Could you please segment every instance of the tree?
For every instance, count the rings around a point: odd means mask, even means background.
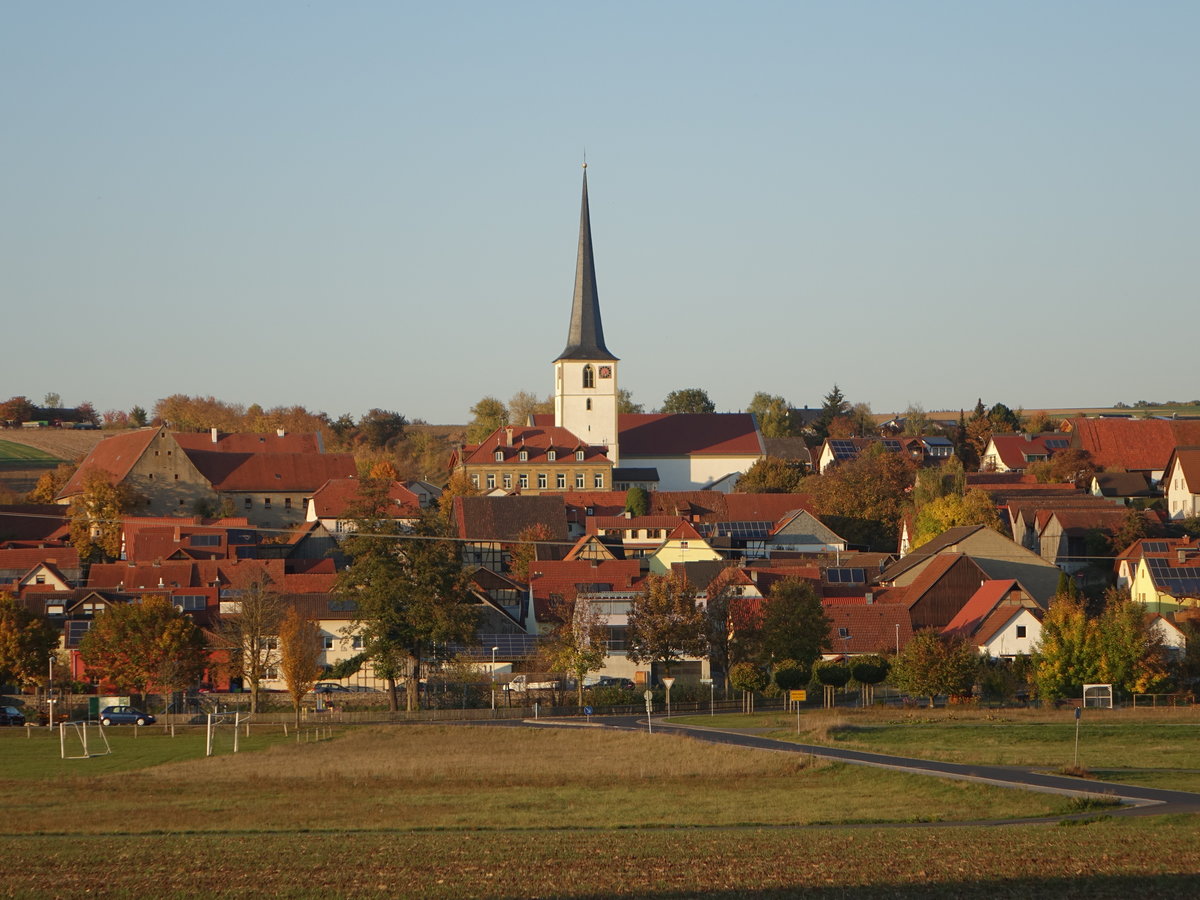
[[[1033,679],[1041,699],[1056,699],[1082,696],[1082,684],[1098,681],[1096,637],[1084,610],[1082,599],[1076,595],[1060,591],[1051,601],[1043,621],[1038,649],[1033,655]]]
[[[704,608],[706,639],[711,672],[721,672],[728,687],[730,669],[736,664],[757,655],[757,642],[761,627],[761,610],[756,606],[752,608],[748,599],[742,596],[738,587],[738,568],[729,565],[711,579],[706,589],[706,602]]]
[[[686,388],[670,392],[664,400],[660,412],[666,414],[709,414],[715,412],[715,406],[705,390],[700,388]]]
[[[608,654],[607,648],[608,632],[607,620],[600,608],[586,598],[579,598],[572,590],[571,594],[554,597],[551,604],[551,614],[559,622],[551,636],[547,650],[549,662],[554,671],[563,671],[575,680],[578,706],[583,706],[583,683],[589,673],[602,669]]]
[[[911,545],[913,550],[952,527],[971,525],[984,525],[999,533],[1003,533],[1004,528],[990,495],[985,490],[973,489],[962,495],[948,494],[924,505],[918,512],[915,519],[915,533]]]
[[[0,684],[35,684],[46,670],[51,653],[58,644],[60,633],[41,617],[34,614],[7,593],[0,591]]]
[[[952,457],[935,466],[923,467],[917,470],[911,496],[915,509],[919,511],[930,502],[949,495],[963,496],[966,482],[963,464],[957,457]]]
[[[554,400],[553,396],[541,401],[537,396],[529,392],[519,391],[511,398],[508,404],[508,422],[522,426],[526,425],[532,415],[554,413]]]
[[[754,694],[766,688],[770,682],[769,676],[761,666],[750,662],[740,662],[733,665],[730,670],[728,679],[733,688],[743,693],[743,712],[752,712],[754,704]]]
[[[783,459],[768,456],[755,462],[748,471],[739,476],[734,489],[742,493],[795,493],[800,491],[804,476],[799,467]]]
[[[371,448],[391,447],[401,440],[408,422],[404,416],[394,411],[373,408],[361,417],[358,424],[358,438],[360,442]]]
[[[662,575],[647,575],[644,589],[634,597],[628,616],[628,658],[636,663],[662,663],[668,674],[672,664],[686,657],[701,656],[706,650],[704,614],[696,605],[696,590],[684,576],[672,572]]]
[[[56,392],[47,392],[44,396],[43,404],[45,408],[54,409],[61,408],[61,395]]]
[[[821,415],[813,423],[813,430],[818,441],[821,442],[831,436],[831,428],[836,419],[847,417],[852,407],[840,390],[836,382],[830,392],[823,398]]]
[[[140,601],[113,605],[98,615],[80,645],[80,654],[90,674],[120,690],[144,696],[151,686],[171,690],[179,690],[198,681],[206,666],[207,650],[202,634],[189,617],[162,596],[144,596]]]
[[[918,437],[925,435],[930,429],[931,425],[924,407],[919,404],[909,404],[904,413],[905,422],[903,434],[907,436]]]
[[[623,388],[619,388],[617,394],[617,412],[620,414],[639,414],[644,413],[644,404],[636,403],[633,399],[632,393],[627,389]]]
[[[849,666],[851,675],[862,687],[862,699],[864,707],[873,704],[874,686],[884,681],[887,677],[891,669],[891,664],[888,659],[881,655],[875,654],[870,654],[851,658]]]
[[[0,404],[0,421],[20,423],[32,420],[36,410],[33,403],[23,396],[15,396]]]
[[[406,680],[407,709],[418,709],[421,666],[426,659],[436,658],[451,641],[469,643],[473,638],[477,609],[468,601],[469,585],[454,542],[447,540],[449,523],[434,510],[425,510],[410,533],[388,514],[386,491],[364,485],[354,532],[341,544],[351,563],[339,573],[335,593],[356,605],[357,615],[354,625],[360,629],[365,649],[378,675],[387,681],[390,709],[397,709],[396,682],[402,675]]]
[[[637,484],[627,490],[624,508],[629,513],[634,516],[643,516],[647,514],[649,510],[649,496],[647,491],[642,487]]]
[[[1097,682],[1112,684],[1114,689],[1124,695],[1155,692],[1162,689],[1165,684],[1168,672],[1164,649],[1159,635],[1147,625],[1145,606],[1130,599],[1127,591],[1112,589],[1106,592],[1104,610],[1099,618],[1090,622],[1096,631],[1095,645],[1098,652],[1097,669]]]
[[[264,570],[258,570],[251,576],[241,576],[235,586],[238,591],[233,613],[222,613],[219,633],[222,645],[230,652],[232,673],[244,679],[250,688],[250,713],[258,712],[260,686],[268,670],[275,667],[279,660],[279,633],[285,610],[284,600],[272,587]]]
[[[495,431],[509,423],[509,410],[503,402],[492,396],[486,396],[477,402],[471,409],[472,419],[468,426],[467,433],[467,440],[472,443],[478,443],[482,441]]]
[[[786,437],[793,434],[790,419],[790,404],[784,397],[763,392],[756,392],[746,410],[755,416],[762,435],[769,438]]]
[[[854,543],[868,545],[875,549],[892,552],[895,548],[901,521],[907,510],[908,498],[915,475],[915,466],[906,454],[890,452],[877,443],[859,456],[829,469],[825,474],[811,476],[803,481],[802,490],[811,494],[817,513],[828,526]]]
[[[784,692],[799,689],[808,683],[812,668],[800,664],[793,660],[781,660],[775,664],[772,678],[777,688]]]
[[[877,432],[875,417],[869,404],[864,402],[854,404],[843,418],[848,424],[851,430],[849,436],[858,437],[869,437]]]
[[[926,629],[916,633],[899,655],[893,669],[894,678],[898,687],[908,694],[929,697],[929,705],[933,708],[936,695],[943,694],[958,697],[970,696],[978,674],[980,662],[979,654],[968,641],[960,639],[943,640],[935,629]]]
[[[539,546],[539,542],[548,542],[553,540],[553,534],[549,526],[542,522],[536,522],[518,531],[518,543],[511,545],[509,569],[513,577],[522,582],[528,582],[532,564],[540,558],[548,558],[548,548],[544,549]]]
[[[316,623],[304,617],[294,605],[288,609],[280,624],[279,633],[280,651],[279,670],[293,703],[296,727],[299,727],[301,703],[306,694],[312,690],[321,672],[319,661],[323,649],[320,630]]]
[[[81,560],[88,563],[113,561],[120,556],[122,535],[122,516],[137,506],[137,497],[124,482],[114,483],[111,474],[94,466],[83,470],[81,492],[71,498],[68,510],[70,541],[78,552]]]
[[[830,620],[825,616],[820,598],[809,582],[799,578],[789,577],[777,581],[771,588],[768,599],[764,605],[759,652],[761,663],[772,665],[783,659],[792,660],[807,670],[821,656],[822,651],[830,649],[829,632]]]
[[[52,470],[44,472],[39,478],[34,489],[30,493],[27,498],[28,502],[47,505],[54,504],[57,495],[75,473],[77,466],[73,464],[63,463]]]
[[[145,427],[148,422],[147,410],[138,405],[134,405],[129,412],[129,420],[131,425],[135,427]]]

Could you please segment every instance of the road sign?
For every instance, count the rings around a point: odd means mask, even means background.
[[[798,690],[789,690],[789,700],[793,702],[807,702],[807,689],[800,689]]]
[[[590,706],[585,706],[583,710],[585,715],[585,716],[589,716],[593,714],[593,708]]]
[[[643,695],[644,699],[647,701],[651,701],[654,695],[652,690],[646,690]]]

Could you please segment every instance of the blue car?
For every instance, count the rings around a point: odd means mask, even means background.
[[[21,726],[25,724],[26,719],[22,712],[17,708],[12,706],[0,706],[0,726],[7,725]]]
[[[149,725],[155,723],[155,717],[130,706],[110,706],[104,708],[99,715],[100,722],[105,726],[121,724]]]

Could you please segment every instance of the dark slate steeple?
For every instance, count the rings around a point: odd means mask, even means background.
[[[557,359],[592,360],[618,360],[605,346],[598,297],[591,234],[586,172],[586,163],[584,163],[583,187],[577,265],[572,310],[566,348]]]

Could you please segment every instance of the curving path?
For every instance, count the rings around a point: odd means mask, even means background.
[[[1090,797],[1119,801],[1125,806],[1107,812],[1111,815],[1156,815],[1200,812],[1200,794],[1039,773],[1028,769],[983,765],[950,763],[783,741],[705,726],[676,724],[657,717],[651,721],[654,732],[684,733],[698,740],[777,752],[800,753],[851,764],[885,768],[921,775],[979,782],[1000,786],[1078,797]],[[645,715],[593,717],[592,723],[623,730],[646,730]],[[551,726],[559,724],[548,719],[525,723]]]

